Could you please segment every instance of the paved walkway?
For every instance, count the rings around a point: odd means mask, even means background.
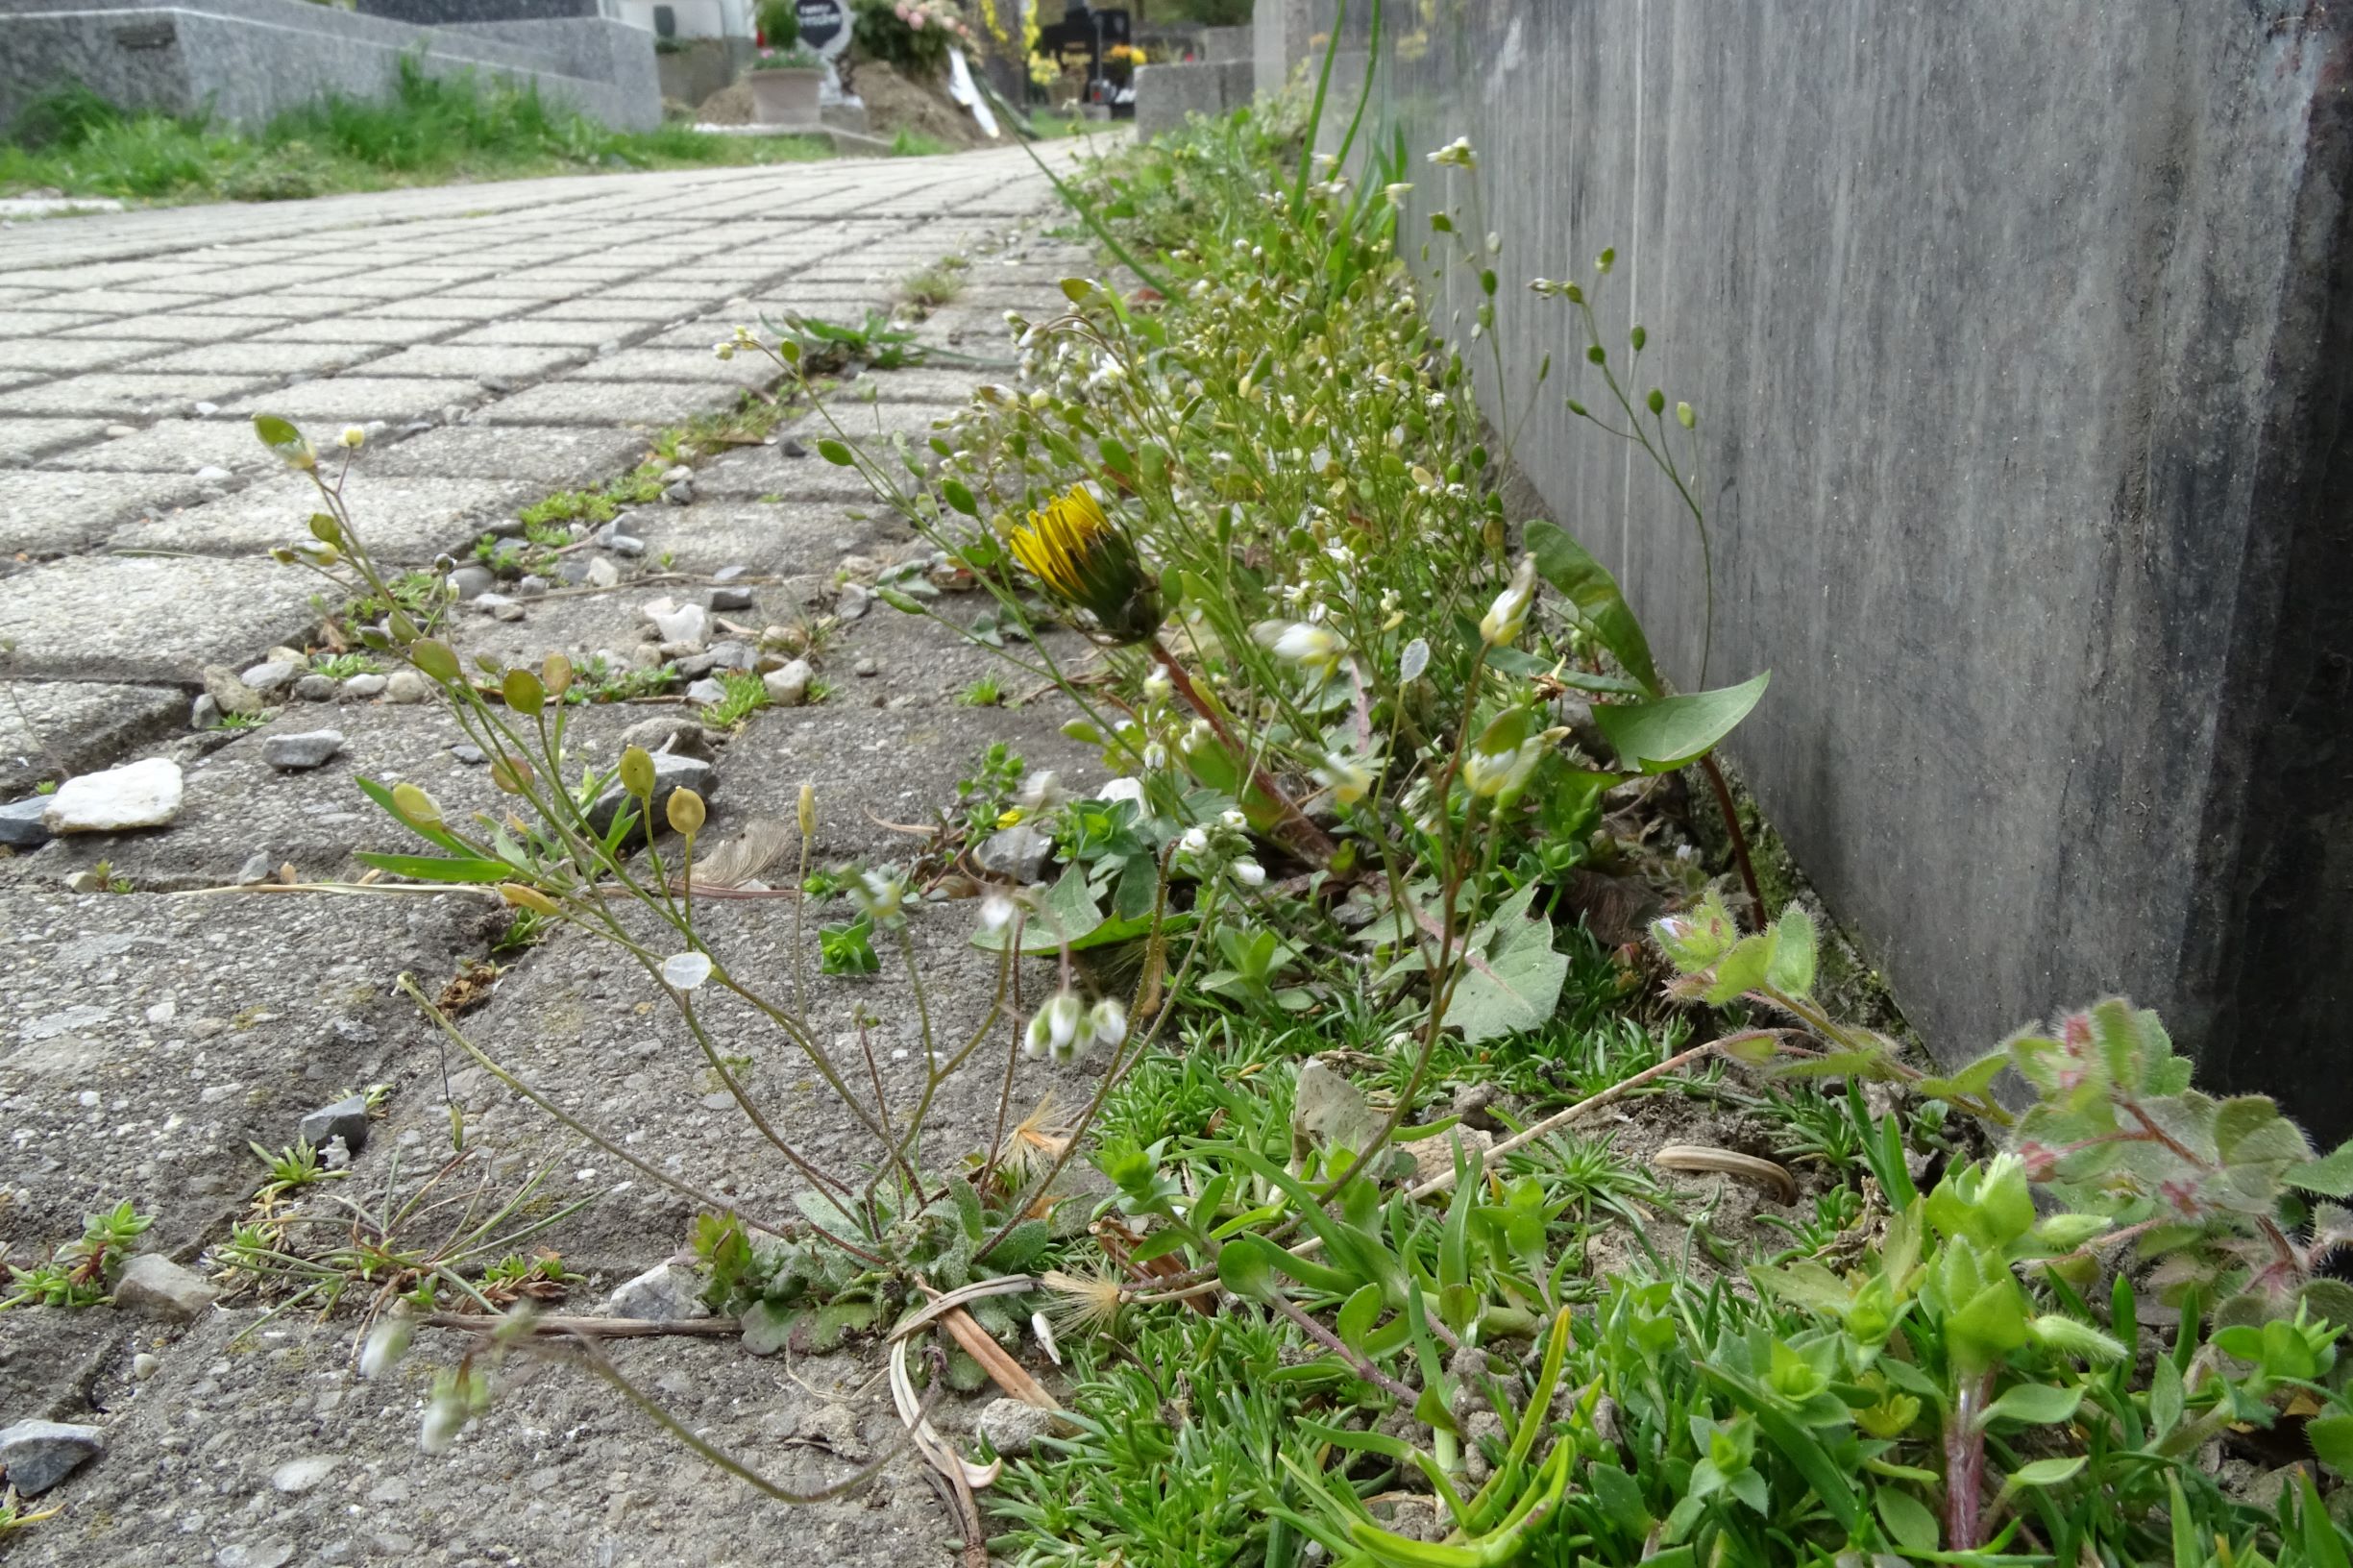
[[[551,491],[614,477],[644,457],[650,430],[735,404],[763,363],[715,360],[711,342],[764,310],[854,318],[945,253],[971,256],[967,293],[924,324],[928,342],[999,353],[1004,308],[1049,311],[1084,255],[1036,233],[1052,192],[1020,153],[574,180],[30,223],[0,233],[0,802],[42,779],[156,754],[185,768],[185,803],[166,829],[64,839],[0,861],[0,1247],[16,1263],[79,1232],[82,1214],[127,1197],[157,1217],[144,1244],[194,1264],[244,1212],[262,1172],[246,1143],[288,1144],[303,1114],[367,1083],[392,1088],[342,1196],[395,1202],[450,1157],[452,1101],[463,1109],[470,1160],[451,1184],[501,1192],[551,1162],[550,1198],[602,1197],[545,1237],[585,1279],[570,1304],[582,1311],[684,1241],[688,1212],[441,1051],[390,989],[403,970],[435,986],[486,950],[485,904],[470,897],[171,896],[293,865],[306,879],[354,876],[354,848],[410,848],[359,797],[354,775],[422,783],[453,813],[502,808],[441,711],[338,685],[238,735],[187,728],[204,667],[246,668],[314,631],[316,579],[265,555],[303,531],[308,494],[253,437],[252,412],[285,414],[324,440],[350,422],[377,428],[346,493],[379,551],[412,565],[455,551]],[[429,1334],[399,1378],[363,1384],[350,1373],[354,1317],[263,1316],[248,1298],[184,1325],[105,1309],[0,1314],[0,1424],[36,1416],[101,1426],[109,1451],[47,1497],[67,1511],[19,1538],[11,1564],[646,1564],[792,1561],[892,1563],[937,1559],[947,1520],[910,1460],[854,1500],[790,1511],[722,1479],[576,1373],[525,1369],[489,1421],[445,1458],[418,1454],[415,1423],[431,1371],[461,1349]],[[820,787],[820,862],[895,857],[993,739],[1078,777],[1089,765],[1047,708],[973,709],[956,699],[989,656],[844,589],[928,550],[791,440],[699,458],[690,502],[625,515],[644,553],[575,552],[605,572],[523,601],[520,621],[461,612],[452,630],[462,653],[535,664],[547,650],[643,663],[643,602],[728,589],[713,638],[815,625],[828,702],[764,713],[717,746],[714,838],[761,817],[790,819],[803,778]],[[468,1028],[497,1055],[704,1188],[772,1205],[791,1187],[643,979],[601,948],[557,937],[512,967]],[[623,1364],[686,1420],[797,1488],[833,1482],[896,1432],[869,1358],[749,1360],[731,1343],[631,1342]],[[773,1116],[821,1160],[854,1170],[867,1156],[797,1062],[744,1017],[717,1020]],[[821,981],[810,1009],[820,1034],[851,1042],[867,1011],[890,1092],[910,1095],[921,1039],[884,981]],[[992,986],[965,905],[919,911],[916,938],[942,1030],[980,1017]],[[920,442],[981,371],[922,369],[860,379],[840,417]],[[791,920],[780,905],[735,903],[705,918],[730,961],[786,973]],[[677,703],[579,709],[573,743],[584,764],[610,764],[629,725],[696,718]],[[943,1158],[988,1136],[1002,1055],[944,1096]],[[326,768],[281,773],[260,761],[268,738],[331,726],[346,741]],[[1054,1084],[1066,1071],[1024,1065],[1017,1112]],[[101,862],[130,894],[67,892]]]

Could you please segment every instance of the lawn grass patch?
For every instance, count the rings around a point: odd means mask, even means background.
[[[830,144],[818,137],[723,137],[671,124],[648,132],[618,132],[541,96],[534,83],[519,86],[468,73],[430,76],[416,60],[403,60],[392,93],[379,100],[331,95],[282,113],[251,132],[201,115],[183,117],[119,109],[77,83],[61,86],[22,111],[0,144],[0,195],[48,187],[72,195],[162,202],[267,201],[465,181],[516,179],[602,169],[653,169],[807,161],[831,157]]]

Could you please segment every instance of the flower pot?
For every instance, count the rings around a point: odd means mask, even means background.
[[[820,124],[820,91],[824,73],[820,67],[795,67],[753,70],[745,76],[752,93],[756,122],[765,125],[805,125],[814,127]]]

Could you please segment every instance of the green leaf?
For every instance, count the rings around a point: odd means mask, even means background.
[[[2353,1415],[2337,1414],[2312,1418],[2306,1425],[2306,1436],[2319,1460],[2342,1476],[2353,1476]]]
[[[1361,1353],[1365,1337],[1379,1318],[1384,1304],[1381,1286],[1368,1283],[1348,1298],[1337,1316],[1336,1331],[1343,1342]]]
[[[1647,1535],[1655,1522],[1647,1510],[1639,1484],[1623,1470],[1612,1464],[1595,1463],[1587,1467],[1585,1478],[1590,1490],[1606,1517],[1629,1535],[1639,1539]]]
[[[1998,1420],[2010,1420],[2032,1426],[2058,1425],[2071,1419],[2081,1403],[2084,1391],[2079,1387],[2060,1387],[2036,1384],[2022,1384],[2008,1390],[1988,1406],[1979,1417],[1980,1425],[1989,1425]]]
[[[1483,967],[1467,968],[1458,981],[1444,1021],[1460,1030],[1465,1044],[1536,1029],[1551,1018],[1569,969],[1569,959],[1553,948],[1553,928],[1547,916],[1527,914],[1540,885],[1532,883],[1499,908],[1489,926],[1501,935]]]
[[[1020,952],[1031,955],[1057,954],[1065,941],[1075,946],[1105,923],[1083,867],[1069,866],[1045,895],[1044,910],[1022,924]],[[993,951],[1002,950],[1015,927],[1010,923],[997,929],[977,931],[971,940],[974,946]]]
[[[1219,1280],[1224,1287],[1238,1295],[1262,1302],[1270,1298],[1278,1288],[1275,1277],[1277,1266],[1276,1256],[1280,1249],[1254,1234],[1245,1233],[1227,1241],[1220,1250],[1217,1265]]]
[[[1017,1224],[996,1246],[976,1260],[993,1269],[1011,1274],[1022,1273],[1043,1252],[1051,1238],[1048,1223],[1043,1218],[1028,1218]]]
[[[976,501],[968,487],[959,480],[951,477],[943,479],[941,485],[943,497],[953,509],[968,516],[977,516],[978,510]]]
[[[360,851],[354,857],[366,865],[398,875],[421,881],[458,884],[472,884],[505,881],[513,874],[513,869],[502,861],[475,858],[455,858]]]
[[[2341,1533],[2325,1507],[2309,1474],[2298,1472],[2296,1479],[2306,1558],[2312,1568],[2348,1568],[2348,1556]],[[2173,1500],[2177,1514],[2183,1511],[2177,1482]]]
[[[2348,1140],[2326,1157],[2292,1165],[2281,1174],[2287,1186],[2306,1191],[2341,1199],[2353,1197],[2353,1140]]]
[[[1567,599],[1595,637],[1648,694],[1659,691],[1659,680],[1644,632],[1612,575],[1565,531],[1550,522],[1531,521],[1524,529],[1525,547],[1535,559],[1540,576]]]
[[[1595,721],[1623,762],[1652,773],[1669,772],[1694,762],[1710,751],[1747,717],[1763,696],[1770,679],[1769,670],[1737,686],[1633,703],[1597,705],[1593,710]]]
[[[1795,903],[1787,906],[1777,923],[1776,940],[1766,969],[1765,981],[1780,992],[1802,999],[1809,995],[1816,977],[1817,941],[1814,924],[1805,911]]]
[[[2010,1479],[2010,1484],[2020,1487],[2045,1487],[2061,1483],[2071,1479],[2088,1464],[2088,1456],[2078,1455],[2040,1459],[2022,1466]]]
[[[1911,1493],[1891,1486],[1882,1486],[1876,1490],[1875,1502],[1879,1518],[1896,1544],[1907,1552],[1925,1553],[1937,1551],[1941,1543],[1941,1528],[1933,1512]]]
[[[848,446],[839,438],[821,438],[818,444],[818,451],[824,460],[836,466],[849,467],[854,465],[854,458]]]
[[[260,414],[255,416],[253,422],[257,434],[266,447],[283,456],[300,452],[306,444],[298,429],[289,422],[279,416]]]
[[[785,1348],[792,1333],[802,1314],[798,1309],[781,1307],[766,1301],[752,1303],[740,1316],[742,1348],[756,1356],[772,1355]]]

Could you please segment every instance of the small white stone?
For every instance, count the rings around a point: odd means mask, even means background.
[[[331,1456],[316,1456],[288,1461],[277,1467],[271,1474],[271,1485],[280,1492],[288,1495],[300,1495],[308,1491],[325,1480],[339,1465],[339,1458]]]
[[[56,834],[112,831],[166,824],[180,809],[183,796],[183,772],[178,764],[160,756],[67,780],[51,798],[42,816],[43,824]]]

